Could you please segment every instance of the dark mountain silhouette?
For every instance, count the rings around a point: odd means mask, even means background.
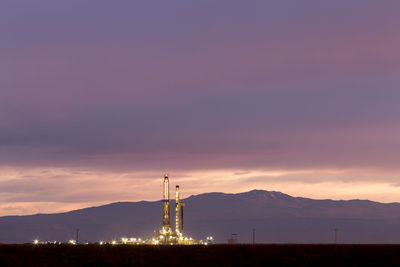
[[[256,228],[256,243],[334,243],[334,229],[338,229],[338,243],[400,243],[400,203],[392,203],[386,204],[364,200],[335,201],[331,200],[316,200],[298,197],[292,197],[283,193],[258,190],[237,194],[209,193],[193,196],[185,199],[185,215],[184,222],[185,232],[194,238],[203,239],[207,236],[212,235],[218,243],[225,243],[232,233],[238,234],[238,243],[250,243],[252,239],[252,229]],[[161,228],[162,205],[161,201],[153,202],[140,201],[142,202],[120,202],[102,206],[55,214],[40,214],[25,216],[12,216],[0,217],[0,243],[19,243],[30,242],[35,239],[66,241],[70,239],[75,239],[75,229],[80,228],[80,241],[96,242],[102,240],[119,239],[124,236],[145,238],[150,237],[153,231]],[[170,222],[174,226],[173,215]],[[171,215],[175,211],[171,207]]]

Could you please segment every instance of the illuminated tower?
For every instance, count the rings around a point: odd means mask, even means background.
[[[179,212],[180,205],[179,200],[179,185],[176,185],[176,197],[175,214],[175,230],[177,235],[179,235],[180,229]]]
[[[169,179],[167,174],[166,173],[164,177],[163,190],[163,205],[164,209],[163,216],[163,224],[162,228],[163,232],[165,232],[170,233],[171,231],[170,219],[169,198]]]
[[[180,227],[180,233],[183,235],[184,232],[182,231],[184,230],[183,227],[183,223],[184,223],[183,219],[184,219],[183,215],[184,203],[182,202],[181,201],[179,205],[180,207],[180,214],[181,212],[180,216],[181,214]]]

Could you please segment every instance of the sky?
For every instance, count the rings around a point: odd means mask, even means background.
[[[79,0],[57,1],[49,0],[1,0],[0,9],[0,216],[58,212],[121,201],[158,200],[161,196],[163,173],[169,173],[172,185],[180,184],[183,197],[208,192],[236,193],[257,189],[281,191],[290,195],[321,199],[367,199],[383,202],[400,202],[400,16],[400,2],[396,0],[339,0],[331,1],[309,0],[244,1],[228,0],[177,1]]]

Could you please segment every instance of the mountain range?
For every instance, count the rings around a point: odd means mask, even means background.
[[[225,243],[231,238],[232,234],[236,234],[238,243],[252,243],[253,229],[255,229],[255,243],[331,243],[335,242],[342,243],[400,243],[400,203],[380,203],[367,200],[317,200],[299,197],[294,197],[275,191],[254,190],[248,192],[235,194],[215,193],[208,193],[192,196],[183,200],[185,204],[184,217],[184,228],[186,234],[197,239],[204,239],[208,236],[213,236],[217,243]],[[103,240],[118,240],[122,237],[136,237],[147,238],[151,236],[154,231],[161,228],[162,214],[162,201],[141,201],[139,202],[120,202],[62,213],[52,214],[41,214],[22,216],[10,216],[0,217],[0,243],[28,243],[35,239],[50,241],[65,241],[76,238],[76,229],[79,229],[79,241],[96,242]],[[171,209],[171,225],[174,225],[174,208]],[[171,201],[171,208],[175,203]]]

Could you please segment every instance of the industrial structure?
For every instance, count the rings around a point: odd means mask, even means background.
[[[155,231],[154,235],[151,239],[145,240],[138,239],[134,238],[123,238],[122,241],[123,244],[136,244],[171,245],[184,245],[203,244],[205,245],[213,243],[213,237],[207,237],[205,242],[199,239],[199,241],[185,235],[184,232],[184,203],[180,201],[179,189],[180,189],[179,185],[176,185],[175,190],[175,229],[173,230],[171,226],[170,202],[169,183],[169,178],[166,173],[163,180],[163,195],[162,204],[163,208],[162,217],[162,223],[161,230]]]
[[[169,183],[169,177],[165,173],[163,183],[163,201],[162,199],[163,207],[163,214],[162,227],[160,231],[153,237],[151,241],[155,244],[202,244],[202,241],[197,241],[192,238],[188,237],[184,235],[183,220],[184,220],[183,213],[184,203],[180,202],[179,193],[179,185],[176,185],[175,190],[175,231],[173,231],[170,221],[171,218],[170,213],[170,206]]]

